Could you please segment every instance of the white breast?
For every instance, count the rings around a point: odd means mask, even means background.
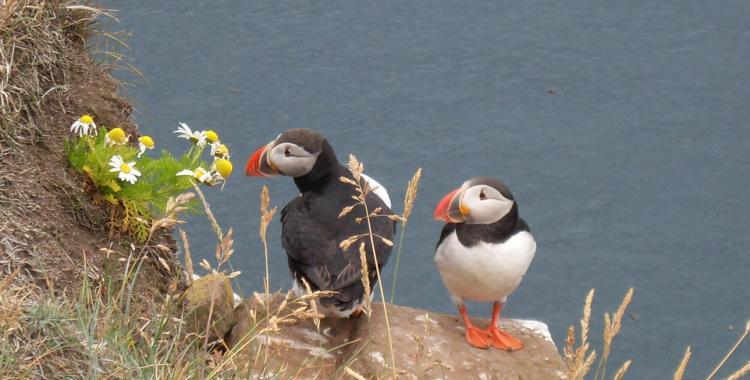
[[[529,232],[523,231],[516,234],[504,242],[499,244],[481,243],[469,248],[462,245],[454,231],[444,239],[436,251],[435,262],[446,287],[451,294],[454,302],[458,304],[462,303],[464,299],[482,302],[497,301],[504,302],[507,296],[513,292],[520,283],[535,255],[536,243],[533,237]]]

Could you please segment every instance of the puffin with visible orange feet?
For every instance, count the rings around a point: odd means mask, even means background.
[[[513,196],[508,188],[498,180],[486,177],[475,177],[463,183],[461,187],[447,194],[439,203],[434,212],[434,218],[447,222],[442,231],[437,246],[434,260],[452,300],[458,308],[466,327],[465,338],[471,346],[482,348],[494,347],[510,351],[523,348],[522,341],[499,328],[498,323],[503,306],[510,294],[518,287],[535,255],[536,243],[526,222],[519,217],[518,208]],[[494,302],[492,320],[486,331],[471,324],[466,309],[465,300],[481,302]]]
[[[246,175],[261,177],[280,175],[292,177],[301,194],[288,203],[281,212],[282,234],[282,245],[288,257],[288,265],[294,281],[293,286],[294,293],[299,297],[307,292],[303,280],[314,290],[336,291],[335,295],[321,298],[319,311],[328,316],[346,318],[359,310],[365,294],[362,278],[362,267],[356,243],[345,251],[338,245],[349,237],[368,234],[368,223],[358,223],[355,219],[365,217],[364,207],[356,207],[349,213],[340,217],[341,210],[355,203],[357,192],[351,184],[342,182],[341,177],[354,181],[352,173],[339,163],[331,145],[323,136],[309,129],[292,129],[281,134],[274,140],[257,150],[250,158],[246,167]],[[375,239],[375,260],[370,252],[370,239],[363,239],[367,246],[368,273],[371,291],[377,281],[375,262],[382,269],[393,250],[380,239]],[[367,182],[370,189],[365,200],[369,210],[381,209],[383,214],[390,214],[390,200],[384,187],[363,173],[362,178]],[[373,233],[392,242],[395,225],[389,218],[376,218],[369,220]]]

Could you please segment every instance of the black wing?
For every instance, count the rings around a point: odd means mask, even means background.
[[[282,244],[287,254],[290,271],[296,280],[305,279],[313,290],[329,290],[339,292],[332,297],[321,299],[321,303],[325,306],[335,305],[341,310],[348,308],[354,301],[360,301],[364,293],[364,288],[361,281],[361,264],[359,252],[360,242],[366,242],[368,269],[371,287],[375,285],[377,278],[374,261],[370,249],[369,238],[358,240],[345,252],[339,247],[339,243],[349,237],[367,232],[366,223],[356,223],[354,218],[364,216],[360,205],[347,216],[339,219],[337,207],[327,204],[325,211],[319,208],[314,197],[305,195],[297,198],[288,204],[281,212],[282,232]],[[387,218],[372,218],[373,232],[390,240],[393,238],[393,224]],[[377,261],[381,268],[386,263],[392,248],[375,237],[375,245]],[[380,202],[379,198],[371,201],[368,195],[368,206]]]

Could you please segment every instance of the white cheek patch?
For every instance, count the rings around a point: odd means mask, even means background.
[[[278,169],[281,174],[293,177],[303,176],[311,170],[315,164],[318,154],[309,154],[298,146],[290,143],[283,143],[274,147],[268,156],[270,162]],[[285,153],[289,151],[289,156]]]
[[[469,188],[465,191],[462,197],[462,203],[471,210],[465,221],[470,224],[489,224],[500,220],[511,211],[514,201],[505,198],[500,192],[493,188],[485,186],[477,186]],[[484,200],[480,195],[483,191],[485,195]]]

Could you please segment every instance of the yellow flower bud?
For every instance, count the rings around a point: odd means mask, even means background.
[[[221,178],[227,178],[232,173],[233,167],[230,161],[225,159],[218,159],[215,163],[216,169],[218,173],[223,177]]]
[[[81,116],[79,119],[80,122],[87,124],[92,124],[94,121],[92,117],[89,115],[88,114]]]
[[[153,139],[149,136],[141,136],[138,140],[139,140],[139,142],[145,146],[150,149],[154,147],[154,143]]]
[[[215,131],[211,130],[206,130],[205,133],[206,138],[211,142],[215,142],[219,141],[219,137],[217,133]]]
[[[124,131],[120,128],[115,128],[111,130],[110,130],[107,135],[111,141],[112,141],[118,144],[124,144],[126,141],[126,136]]]

